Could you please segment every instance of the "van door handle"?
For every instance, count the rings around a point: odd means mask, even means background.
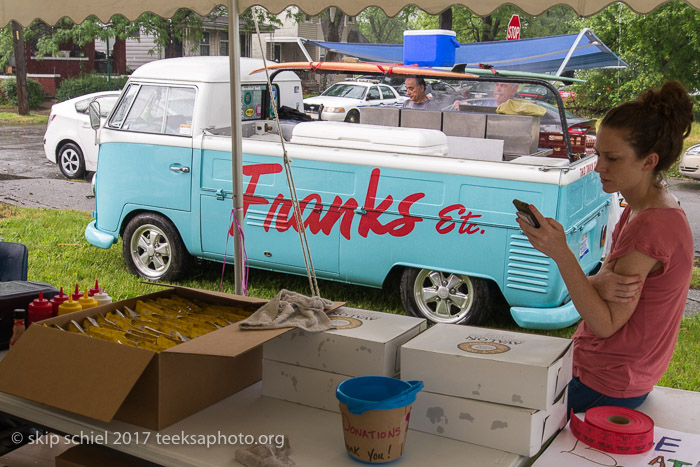
[[[364,208],[358,208],[354,210],[354,212],[360,215],[364,215],[368,213],[367,212]]]
[[[185,166],[176,165],[172,165],[169,167],[171,171],[177,172],[188,173],[190,172],[190,168]]]

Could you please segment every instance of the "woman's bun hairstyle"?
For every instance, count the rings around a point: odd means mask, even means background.
[[[623,130],[627,130],[627,140],[637,153],[640,158],[654,152],[659,155],[659,160],[654,172],[660,173],[669,169],[680,157],[683,139],[689,135],[694,118],[692,102],[683,86],[677,81],[668,81],[658,90],[649,90],[642,94],[634,101],[624,103],[610,110],[601,122],[601,126]]]

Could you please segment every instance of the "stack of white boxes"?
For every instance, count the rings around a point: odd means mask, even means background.
[[[299,329],[295,329],[265,343],[263,347],[263,370],[262,395],[319,408],[339,412],[338,402],[335,391],[339,383],[352,377],[368,375],[398,377],[400,369],[399,363],[400,347],[428,327],[425,319],[345,307],[341,307],[329,316],[335,325],[335,329],[318,333],[310,333]]]
[[[411,429],[498,449],[530,457],[536,454],[544,443],[566,423],[566,388],[572,374],[572,341],[567,339],[477,327],[437,324],[401,347],[401,378],[405,380],[422,380],[425,385],[413,405],[411,417]]]

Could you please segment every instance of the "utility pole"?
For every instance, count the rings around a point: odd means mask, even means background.
[[[19,115],[29,115],[27,83],[27,73],[23,35],[23,27],[17,22],[12,20],[12,34],[15,59],[18,112]]]

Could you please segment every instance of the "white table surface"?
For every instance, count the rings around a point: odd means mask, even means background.
[[[106,423],[0,392],[0,411],[61,433],[91,437],[100,444],[105,444],[120,451],[166,466],[231,466],[240,465],[234,458],[235,450],[245,445],[218,443],[210,446],[165,442],[164,436],[177,436],[222,435],[226,438],[241,435],[286,435],[291,447],[290,457],[297,465],[306,467],[323,466],[359,466],[358,462],[350,458],[345,451],[340,414],[262,396],[259,382],[158,432],[118,421]],[[447,466],[458,465],[493,466],[515,466],[526,465],[529,459],[518,455],[420,432],[409,429],[403,457],[390,465],[413,466]],[[657,386],[639,410],[651,416],[657,426],[700,435],[700,393]],[[114,444],[121,439],[123,444]]]
[[[124,452],[165,466],[227,466],[240,465],[234,459],[235,450],[243,445],[217,444],[209,447],[158,442],[156,435],[196,435],[221,434],[225,436],[236,435],[284,434],[288,437],[291,448],[290,457],[297,465],[306,467],[321,466],[359,466],[358,462],[350,458],[345,451],[340,414],[261,396],[261,383],[259,382],[175,424],[156,432],[118,421],[104,423],[0,392],[0,411],[32,422],[58,432],[93,437],[100,442],[106,438],[109,446]],[[465,465],[492,466],[517,466],[526,464],[527,459],[518,455],[415,431],[409,430],[403,457],[390,465],[413,466],[438,466]],[[125,433],[131,433],[131,444],[113,445],[119,437],[125,439]],[[142,442],[148,433],[148,442]]]

